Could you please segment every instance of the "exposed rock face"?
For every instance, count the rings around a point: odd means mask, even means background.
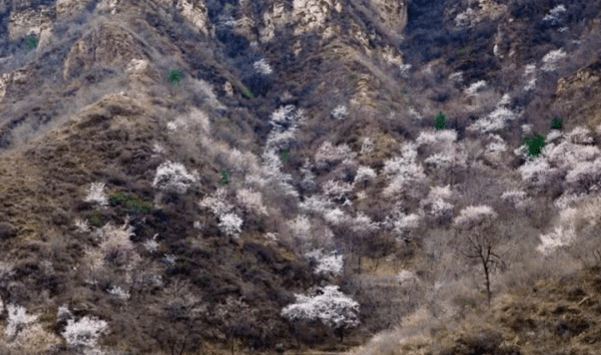
[[[177,4],[177,8],[184,17],[189,21],[204,34],[208,34],[209,25],[207,15],[207,10],[205,4],[203,0],[178,0]]]
[[[99,65],[116,65],[123,68],[134,59],[142,56],[133,35],[128,30],[113,23],[107,23],[102,25],[91,33],[77,42],[72,48],[65,61],[63,72],[63,78],[66,80],[77,77],[94,66]]]
[[[43,32],[45,38],[48,30],[51,26],[54,14],[54,9],[46,7],[41,8],[33,8],[16,11],[12,11],[9,20],[8,27],[10,40],[13,40],[31,34],[39,35]]]
[[[380,17],[382,23],[387,29],[396,33],[402,33],[407,24],[408,15],[407,0],[372,0],[372,4],[374,4]]]

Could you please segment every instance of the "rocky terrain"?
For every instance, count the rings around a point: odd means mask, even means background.
[[[596,354],[601,347],[600,266],[601,108],[598,102],[601,70],[601,2],[545,0],[255,0],[0,0],[0,251],[0,354],[249,354],[342,352],[357,354]]]

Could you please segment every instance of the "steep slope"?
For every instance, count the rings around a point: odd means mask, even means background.
[[[432,353],[537,352],[522,341],[519,315],[502,303],[547,274],[558,263],[574,273],[598,246],[598,238],[576,238],[586,234],[572,223],[576,201],[599,194],[599,156],[598,103],[599,1],[512,0],[446,1],[396,0],[350,1],[82,0],[35,1],[0,1],[0,177],[0,243],[3,251],[0,280],[2,351],[24,354],[53,353],[175,354],[271,352],[293,349],[342,350],[365,343],[375,333],[398,326],[409,328],[407,319],[450,322],[430,335],[438,346],[420,350]],[[505,258],[483,266],[461,256],[462,236],[457,221],[477,211],[495,215],[495,250]],[[349,322],[339,309],[310,309],[295,321],[281,316],[285,306],[319,297],[330,284],[359,303],[358,322]],[[499,319],[506,339],[521,338],[506,347],[497,333],[484,338],[499,346],[489,349],[463,336],[443,339],[463,317]],[[568,319],[554,332],[593,339],[595,320]],[[394,339],[389,353],[403,353],[395,330],[360,351],[375,351],[381,339]],[[483,292],[492,277],[493,313],[485,313]],[[547,147],[529,155],[527,146],[539,133]],[[552,118],[561,118],[565,132],[549,127]],[[552,341],[543,330],[535,342]],[[581,351],[593,352],[595,342]],[[442,127],[432,128],[436,116]]]

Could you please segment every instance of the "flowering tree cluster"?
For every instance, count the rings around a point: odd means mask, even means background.
[[[322,188],[324,195],[330,198],[335,201],[338,200],[343,200],[346,198],[350,197],[350,194],[353,188],[351,184],[345,182],[329,180],[322,184]]]
[[[509,203],[513,207],[518,208],[522,208],[531,200],[527,198],[527,194],[525,191],[517,190],[508,190],[501,195],[501,199]]]
[[[416,197],[416,192],[419,192],[418,186],[423,185],[426,178],[423,168],[416,160],[417,155],[416,146],[410,143],[402,147],[402,156],[386,160],[384,164],[383,173],[389,177],[390,181],[389,185],[384,189],[383,193],[385,197],[396,196],[407,196]]]
[[[502,130],[505,126],[506,122],[514,120],[517,116],[516,114],[507,108],[502,106],[499,106],[486,117],[478,120],[468,127],[467,129],[471,131],[477,131],[483,133],[487,133]]]
[[[107,322],[97,319],[99,318],[85,316],[77,321],[77,322],[72,319],[68,319],[67,324],[61,335],[65,338],[67,344],[71,347],[79,350],[83,350],[84,354],[94,354],[97,347],[97,342],[100,335],[108,330],[108,326]]]
[[[316,249],[310,252],[305,253],[305,257],[313,260],[317,263],[314,271],[316,275],[336,276],[341,274],[343,270],[344,264],[343,259],[343,255],[334,253],[325,253],[323,249]]]
[[[325,141],[320,147],[317,151],[315,155],[315,162],[319,164],[326,165],[333,165],[341,162],[346,159],[355,157],[350,147],[345,144],[338,146],[334,146],[330,141]]]
[[[377,174],[374,169],[370,168],[370,167],[362,165],[358,167],[353,183],[354,185],[358,184],[363,185],[364,189],[367,186],[368,182],[373,181],[377,176]]]
[[[293,322],[304,321],[316,321],[318,320],[335,331],[342,341],[346,329],[354,328],[360,324],[358,316],[359,312],[359,304],[347,296],[340,292],[338,286],[327,286],[319,289],[320,294],[313,297],[309,297],[301,295],[296,295],[297,300],[296,303],[289,305],[282,310],[281,315]]]
[[[545,255],[549,255],[557,248],[571,244],[576,238],[576,224],[578,219],[578,215],[582,213],[579,209],[568,207],[561,211],[558,222],[553,231],[549,233],[540,235],[541,244],[537,248],[538,251]]]
[[[445,200],[452,198],[452,193],[449,185],[442,187],[433,187],[430,191],[426,199],[420,201],[420,206],[425,213],[433,218],[439,223],[443,223],[449,220],[452,216],[454,206]]]
[[[272,130],[268,136],[262,156],[263,163],[259,172],[251,174],[247,178],[247,182],[252,182],[262,186],[269,184],[272,190],[275,186],[286,196],[298,197],[298,193],[292,184],[292,177],[288,174],[281,173],[282,164],[280,156],[280,150],[290,148],[290,144],[296,139],[294,136],[298,126],[304,122],[303,110],[296,110],[295,105],[287,105],[279,108],[273,112],[270,122],[272,126]]]
[[[258,215],[267,215],[268,213],[266,207],[264,206],[261,193],[251,189],[243,188],[236,191],[236,198],[239,204],[245,213],[255,213]]]
[[[431,150],[430,153],[435,152],[441,152],[446,150],[451,145],[457,141],[457,132],[454,130],[428,130],[426,131],[422,131],[416,140],[416,147],[420,150],[427,148]]]
[[[564,140],[558,143],[556,142],[563,136],[559,133],[551,132],[553,142],[547,144],[542,150],[540,155],[533,158],[524,157],[529,160],[518,169],[524,182],[529,188],[540,189],[555,181],[562,183],[564,191],[569,194],[590,192],[598,190],[601,177],[599,169],[601,165],[601,150],[597,147],[590,144],[593,140],[588,129],[578,127],[566,135]],[[517,154],[524,154],[520,150]]]
[[[182,164],[169,161],[166,161],[160,165],[157,169],[155,177],[153,181],[153,187],[166,192],[176,192],[182,194],[186,193],[187,189],[193,184],[198,182],[199,179],[196,170],[191,174],[188,173],[186,169]]]

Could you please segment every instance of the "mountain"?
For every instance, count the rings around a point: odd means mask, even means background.
[[[0,354],[202,354],[351,352],[357,354],[595,354],[601,343],[598,333],[599,211],[601,115],[598,101],[601,40],[600,1],[516,0],[296,0],[287,2],[276,0],[0,0],[0,317]]]

